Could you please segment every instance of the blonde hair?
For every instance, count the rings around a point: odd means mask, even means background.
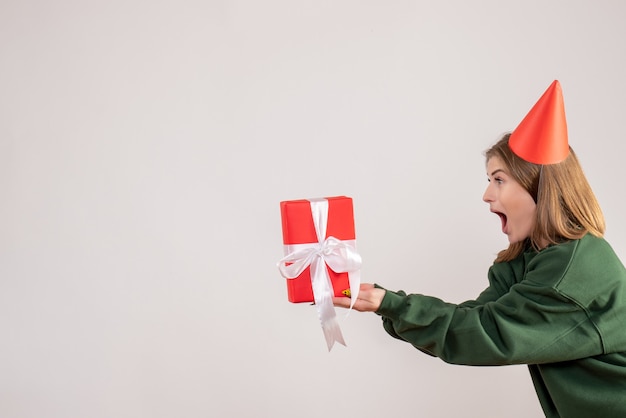
[[[525,161],[513,153],[508,145],[509,134],[505,134],[498,142],[485,152],[486,159],[496,156],[502,160],[511,175],[533,198],[537,204],[534,227],[528,239],[524,241],[510,244],[508,248],[499,252],[495,262],[509,261],[520,255],[529,244],[538,251],[544,246],[581,238],[588,233],[602,238],[605,230],[605,220],[599,204],[585,176],[581,166],[574,152],[570,146],[568,157],[560,163],[548,165],[538,165]]]

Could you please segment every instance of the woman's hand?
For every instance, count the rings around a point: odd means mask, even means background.
[[[360,290],[357,299],[354,304],[353,309],[362,312],[373,312],[377,311],[385,295],[386,290],[380,288],[376,288],[373,284],[364,283],[360,285]],[[351,299],[347,297],[333,297],[333,304],[338,307],[349,308],[351,303]]]

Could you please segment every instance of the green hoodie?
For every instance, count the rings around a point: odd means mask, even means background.
[[[390,335],[410,343],[420,350],[450,363],[468,365],[496,365],[527,364],[542,407],[547,417],[626,418],[626,270],[608,243],[603,239],[588,234],[583,238],[548,247],[540,252],[529,250],[510,262],[494,263],[488,272],[489,286],[474,300],[455,305],[430,296],[387,291],[377,313],[382,316],[384,328]]]

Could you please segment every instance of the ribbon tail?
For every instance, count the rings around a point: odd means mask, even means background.
[[[333,237],[329,237],[326,241],[333,250],[328,254],[325,255],[325,260],[332,270],[336,272],[347,272],[349,281],[351,302],[346,317],[351,311],[357,299],[360,290],[361,276],[360,272],[361,262],[361,256],[357,253],[353,242],[349,243],[340,241]]]
[[[350,307],[345,317],[351,312],[354,305],[358,297],[359,292],[360,288],[361,279],[360,270],[356,270],[348,273],[349,277],[350,290],[351,294],[351,300]]]
[[[331,350],[335,342],[338,342],[346,347],[341,330],[337,321],[336,314],[332,300],[332,286],[324,260],[318,256],[311,264],[311,271],[312,287],[316,306],[319,318],[329,351]]]
[[[337,342],[345,346],[346,346],[340,327],[337,321],[336,317],[333,317],[322,322],[322,327],[325,338],[327,345],[329,353],[330,352],[335,342]]]

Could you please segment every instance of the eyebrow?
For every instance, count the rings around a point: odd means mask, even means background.
[[[503,169],[497,169],[493,171],[490,175],[491,176],[493,176],[498,173],[501,172],[506,174]]]

